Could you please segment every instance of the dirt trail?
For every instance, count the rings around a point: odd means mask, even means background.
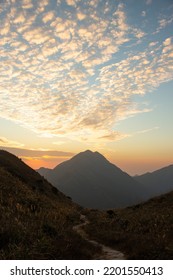
[[[83,227],[88,224],[89,224],[89,222],[85,215],[81,215],[80,218],[80,219],[82,223],[73,227],[74,232],[75,231],[83,237],[81,238],[83,238],[93,244],[97,246],[100,246],[102,250],[102,253],[94,258],[98,260],[100,259],[105,260],[121,260],[125,259],[125,258],[124,254],[119,251],[113,249],[98,242],[90,239],[90,238],[84,230]]]

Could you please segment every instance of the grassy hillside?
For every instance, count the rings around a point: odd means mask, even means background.
[[[171,193],[152,199],[145,203],[123,209],[107,211],[103,212],[95,210],[90,210],[86,211],[91,223],[87,225],[86,229],[88,233],[97,240],[110,246],[120,250],[126,254],[128,259],[173,259],[173,191]]]
[[[78,234],[73,231],[72,227],[79,222],[80,212],[80,207],[73,203],[38,174],[13,155],[3,151],[0,151],[0,232],[0,259],[91,259],[97,249],[92,245],[81,238]]]

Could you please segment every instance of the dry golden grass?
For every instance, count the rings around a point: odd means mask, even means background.
[[[0,243],[0,259],[91,259],[97,250],[94,246],[85,241],[76,233],[71,229],[74,225],[80,222],[79,218],[80,216],[79,212],[80,208],[64,196],[59,194],[54,188],[50,186],[50,190],[46,191],[39,188],[38,189],[35,181],[36,190],[34,189],[3,168],[0,168]]]
[[[98,241],[120,250],[126,254],[128,259],[173,259],[173,191],[171,193],[152,199],[145,203],[123,209],[107,211],[92,211],[94,210],[85,211],[91,223],[86,228],[87,232]]]

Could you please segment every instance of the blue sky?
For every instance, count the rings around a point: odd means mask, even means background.
[[[142,142],[146,154],[148,149],[148,168],[153,169],[172,162],[173,152],[171,142],[173,137],[171,124],[172,112],[173,48],[173,2],[169,0],[131,0],[127,1],[103,0],[92,0],[88,1],[74,0],[44,0],[40,1],[30,0],[12,1],[1,1],[0,6],[0,109],[0,146],[8,148],[14,148],[16,153],[32,166],[37,167],[41,164],[52,166],[68,157],[85,149],[99,150],[111,160],[131,173],[147,171],[147,157],[145,161],[145,169],[143,162],[137,164],[138,158],[144,156],[140,149],[134,149]],[[36,155],[29,158],[28,150],[43,151],[43,157]],[[151,159],[151,147],[158,150],[159,159]],[[165,146],[170,155],[165,159],[164,152]],[[133,151],[134,157],[133,162],[129,158]],[[27,149],[26,155],[20,149]],[[124,161],[128,157],[128,165]],[[51,156],[53,150],[56,156]]]

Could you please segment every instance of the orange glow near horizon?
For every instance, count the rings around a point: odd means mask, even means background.
[[[141,157],[142,156],[137,155],[133,157],[129,155],[128,157],[124,155],[119,156],[111,155],[106,155],[105,153],[105,156],[110,162],[114,164],[125,172],[132,176],[136,175],[140,175],[145,173],[148,172],[152,172],[165,166],[172,164],[171,158],[162,158],[145,156]],[[61,163],[65,161],[70,159],[72,157],[55,157],[45,156],[43,157],[22,157],[22,160],[33,169],[38,169],[42,167],[53,169],[54,168]]]
[[[40,157],[36,158],[28,157],[22,157],[22,160],[33,169],[39,169],[41,167],[49,168],[52,169],[62,162],[63,162],[69,159],[70,158],[64,157],[60,157],[58,158],[56,157],[52,159],[53,158],[48,158]]]
[[[110,162],[114,164],[130,175],[140,175],[148,172],[152,172],[163,167],[173,164],[173,162],[171,156],[165,155],[166,156],[156,155],[145,155],[141,154],[139,155],[135,155],[129,154],[128,156],[122,155],[117,157],[109,155],[107,158]]]

